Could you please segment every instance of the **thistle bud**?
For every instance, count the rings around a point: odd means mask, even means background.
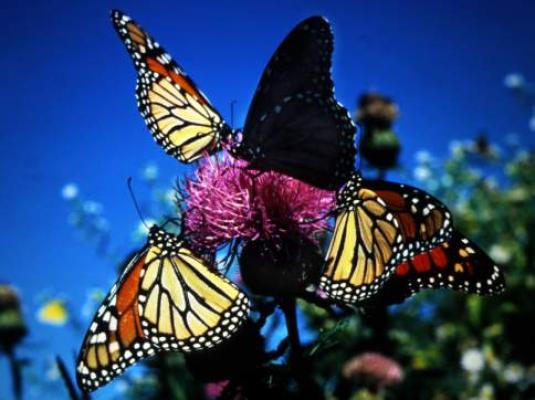
[[[318,246],[308,238],[297,234],[288,234],[277,240],[262,240],[250,241],[244,246],[239,259],[241,275],[244,282],[255,294],[271,296],[298,296],[308,291],[314,291],[315,287],[319,280],[323,263],[323,259]]]
[[[22,315],[18,293],[16,291],[12,286],[5,284],[0,284],[0,347],[7,351],[20,342],[27,333],[27,328]]]
[[[363,129],[363,134],[360,149],[363,158],[372,166],[380,170],[384,170],[396,167],[400,150],[400,142],[392,128],[393,122],[399,117],[399,111],[398,107],[392,100],[377,93],[367,93],[360,97],[358,104],[358,109],[356,113],[356,119]]]

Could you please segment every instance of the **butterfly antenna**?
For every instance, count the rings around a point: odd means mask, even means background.
[[[146,228],[150,230],[150,228],[147,224],[145,219],[142,214],[141,209],[134,193],[132,186],[132,177],[128,177],[127,181],[127,185],[135,208],[141,221]]]

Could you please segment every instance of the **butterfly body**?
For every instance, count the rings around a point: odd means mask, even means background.
[[[155,226],[150,229],[147,245],[130,258],[125,269],[97,312],[84,340],[78,362],[77,375],[80,386],[86,390],[93,390],[109,381],[139,360],[162,351],[178,350],[186,353],[207,350],[228,339],[248,319],[249,303],[243,292],[226,278],[213,271],[204,261],[189,250],[182,239]]]

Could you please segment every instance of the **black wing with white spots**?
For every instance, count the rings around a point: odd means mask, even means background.
[[[339,188],[349,177],[353,171],[356,153],[355,142],[355,127],[347,111],[334,97],[334,87],[331,75],[331,58],[333,50],[333,37],[330,24],[325,18],[316,16],[303,21],[293,29],[275,52],[264,71],[249,110],[243,132],[242,143],[234,150],[237,155],[252,162],[252,167],[261,170],[275,170],[321,188],[331,190]]]

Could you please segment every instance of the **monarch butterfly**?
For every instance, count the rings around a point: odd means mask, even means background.
[[[377,180],[365,180],[358,174],[354,174],[337,196],[337,211],[334,231],[326,258],[326,268],[320,282],[320,287],[331,299],[349,304],[367,299],[378,292],[381,287],[395,271],[397,265],[424,251],[448,239],[452,231],[450,212],[438,200],[418,189],[405,185]]]
[[[150,230],[147,245],[129,259],[126,268],[96,313],[83,342],[77,364],[77,379],[80,387],[86,391],[92,391],[111,380],[137,361],[161,351],[178,350],[185,352],[201,351],[213,347],[230,337],[248,317],[249,303],[243,292],[226,278],[212,271],[203,260],[193,254],[180,238],[154,225]]]
[[[397,265],[394,275],[386,283],[372,302],[376,304],[388,304],[399,303],[419,290],[427,288],[448,288],[467,293],[474,293],[482,295],[500,294],[505,290],[505,280],[502,270],[474,243],[461,235],[458,231],[454,230],[450,239],[445,241],[425,252],[418,254],[406,261]]]
[[[139,109],[155,139],[167,152],[182,162],[192,162],[204,154],[216,151],[224,144],[228,144],[233,154],[251,162],[251,168],[259,170],[275,170],[321,188],[333,190],[342,185],[353,172],[356,152],[354,140],[356,130],[347,110],[334,98],[334,87],[330,72],[333,47],[333,36],[329,22],[322,17],[316,16],[304,20],[293,29],[275,52],[264,71],[249,109],[242,135],[230,128],[205,96],[177,63],[132,19],[119,11],[112,11],[112,18],[114,26],[131,55],[138,73],[137,94]]]
[[[138,74],[136,93],[139,110],[157,143],[161,145],[167,153],[186,163],[196,160],[206,152],[212,152],[218,148],[221,137],[230,130],[206,97],[173,59],[166,53],[164,49],[137,24],[120,11],[112,11],[112,20],[115,28],[131,56]]]

